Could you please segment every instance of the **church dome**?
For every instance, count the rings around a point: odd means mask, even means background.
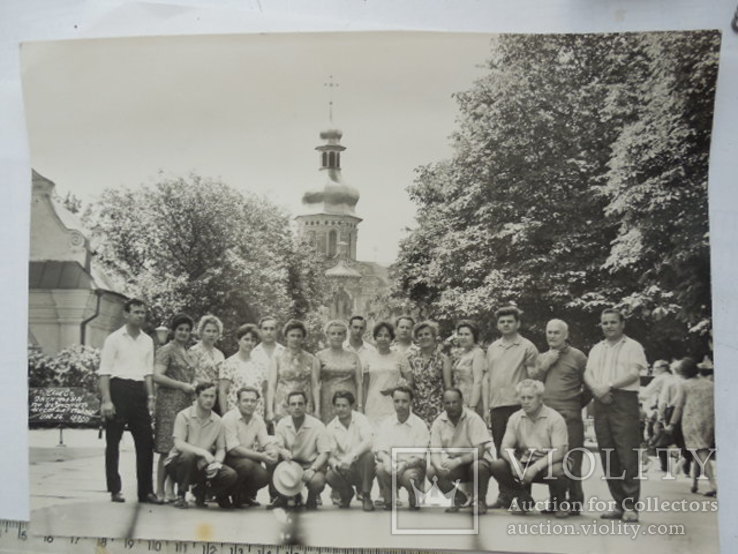
[[[320,154],[320,173],[323,178],[323,187],[307,191],[302,198],[302,203],[306,208],[308,214],[350,215],[355,217],[355,207],[360,197],[359,190],[345,183],[341,174],[341,154],[346,148],[339,143],[343,133],[338,129],[329,128],[320,132],[320,138],[325,142],[315,148]]]

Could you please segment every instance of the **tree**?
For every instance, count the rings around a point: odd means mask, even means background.
[[[239,325],[270,313],[282,321],[288,317],[301,317],[322,304],[320,280],[322,274],[315,270],[317,262],[295,245],[290,231],[288,215],[264,199],[237,191],[223,183],[191,175],[187,178],[165,179],[154,185],[130,190],[107,189],[98,201],[86,211],[85,220],[92,233],[98,259],[118,277],[127,293],[146,300],[154,323],[166,322],[175,312],[184,311],[195,317],[209,313],[217,314],[231,333]]]
[[[612,261],[629,251],[627,235],[638,215],[634,205],[629,219],[618,209],[613,181],[614,161],[635,133],[656,143],[660,136],[645,119],[647,94],[667,76],[677,74],[671,92],[686,103],[662,107],[687,130],[711,118],[701,105],[693,122],[678,106],[689,105],[686,95],[704,94],[709,103],[714,86],[715,34],[705,32],[692,57],[705,65],[698,75],[679,73],[688,68],[683,56],[693,43],[693,33],[664,34],[568,35],[504,35],[494,40],[486,74],[468,91],[455,94],[460,110],[452,158],[421,167],[409,192],[418,207],[418,226],[404,239],[394,270],[398,277],[395,294],[425,305],[430,313],[447,326],[460,316],[478,318],[488,339],[494,334],[491,312],[500,305],[514,300],[524,311],[528,330],[541,339],[544,324],[551,316],[568,319],[579,344],[589,345],[601,336],[595,326],[598,312],[607,305],[620,304],[642,321],[646,314],[633,309],[628,300],[639,289],[635,270],[612,266]],[[688,170],[705,178],[706,147],[703,141],[695,146],[695,163]],[[628,163],[642,167],[651,164],[634,145]],[[690,237],[705,240],[694,225],[684,227]],[[657,94],[653,92],[652,116],[659,119]],[[668,57],[661,55],[677,42],[681,46]],[[694,223],[707,224],[701,214],[694,214]]]

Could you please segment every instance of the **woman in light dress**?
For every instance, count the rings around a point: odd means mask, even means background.
[[[451,367],[447,356],[438,350],[438,324],[432,321],[424,321],[417,324],[412,332],[419,350],[408,354],[408,362],[410,369],[408,373],[408,383],[414,391],[412,411],[422,419],[430,427],[436,418],[443,410],[443,393],[445,389],[451,387]]]
[[[486,362],[485,352],[478,346],[478,327],[472,322],[468,320],[460,320],[456,326],[456,335],[459,347],[457,357],[453,360],[451,373],[453,386],[462,391],[464,405],[482,415],[482,405],[481,401],[482,383]]]
[[[219,402],[222,414],[236,407],[238,402],[238,390],[247,386],[255,388],[261,393],[257,405],[257,413],[263,417],[265,413],[263,399],[266,393],[267,369],[260,360],[254,359],[251,355],[252,350],[258,343],[260,339],[258,328],[252,324],[245,324],[238,328],[236,333],[239,349],[236,353],[225,360],[220,366],[219,385]]]
[[[218,384],[220,366],[225,359],[223,353],[215,345],[222,335],[223,329],[223,325],[220,319],[213,315],[208,314],[202,317],[197,324],[197,334],[200,340],[195,345],[190,348],[190,352],[195,364],[195,383],[208,382]]]
[[[266,419],[275,424],[278,420],[287,415],[287,396],[294,391],[303,391],[306,395],[308,400],[307,413],[314,413],[313,398],[313,390],[318,387],[320,365],[316,357],[303,349],[304,344],[307,337],[307,330],[303,322],[294,319],[288,321],[284,326],[282,332],[286,346],[284,350],[276,354],[269,372],[266,400]]]
[[[319,364],[319,382],[317,387],[313,389],[313,395],[316,413],[325,425],[334,418],[332,402],[333,393],[339,390],[349,390],[358,401],[355,409],[363,413],[363,399],[362,366],[358,355],[343,348],[349,328],[345,322],[338,320],[333,320],[327,323],[324,330],[329,347],[320,351],[316,354]]]
[[[717,486],[712,459],[714,453],[715,439],[714,384],[710,378],[699,376],[699,369],[694,359],[687,357],[680,361],[678,372],[683,378],[674,401],[674,410],[669,424],[666,429],[671,433],[680,421],[685,447],[697,458],[692,465],[692,472],[693,482],[691,492],[696,493],[698,489],[698,461],[708,479],[710,487],[704,496],[717,496]]]
[[[373,335],[377,351],[368,356],[366,365],[363,369],[364,374],[363,385],[365,397],[364,401],[365,415],[376,428],[384,418],[395,413],[391,393],[394,388],[404,383],[409,369],[406,356],[400,352],[391,350],[392,342],[395,338],[395,330],[391,323],[382,321],[376,324],[373,329]]]
[[[159,455],[157,475],[157,498],[162,502],[174,500],[173,482],[165,477],[164,461],[174,445],[173,438],[174,421],[178,413],[191,405],[194,400],[195,382],[195,361],[187,349],[194,323],[187,314],[177,314],[172,319],[170,326],[174,339],[158,349],[155,356],[153,379],[157,386],[157,394],[154,418],[155,424],[155,450]]]

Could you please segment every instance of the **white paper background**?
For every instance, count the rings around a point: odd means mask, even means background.
[[[735,284],[738,280],[738,207],[737,166],[738,126],[738,34],[729,27],[736,8],[736,0],[654,0],[626,1],[570,0],[486,0],[333,0],[311,1],[265,0],[177,1],[153,3],[98,0],[3,0],[0,5],[0,185],[2,192],[0,211],[3,232],[0,244],[0,435],[4,447],[0,456],[0,474],[4,479],[0,501],[0,519],[28,519],[26,411],[27,274],[29,233],[30,167],[23,113],[18,47],[21,41],[145,35],[200,34],[271,31],[330,31],[399,29],[501,32],[580,32],[691,29],[722,29],[723,37],[710,164],[710,198],[716,371],[718,466],[722,552],[738,552],[738,532],[733,524],[738,520],[738,496],[731,494],[737,480],[731,464],[738,456],[735,427],[738,416],[738,296]]]

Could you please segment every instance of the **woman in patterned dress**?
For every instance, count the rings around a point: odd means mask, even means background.
[[[197,327],[197,335],[201,340],[189,349],[195,363],[195,379],[196,383],[205,382],[218,383],[220,365],[225,359],[223,353],[214,345],[222,335],[223,325],[219,318],[209,314],[202,317],[199,321]]]
[[[169,480],[165,479],[164,460],[173,447],[173,431],[175,418],[178,413],[192,404],[194,397],[195,362],[187,349],[194,323],[192,319],[185,314],[177,314],[172,319],[170,327],[173,333],[173,340],[156,351],[153,378],[157,386],[157,395],[155,409],[155,450],[159,455],[157,478],[157,497],[161,502],[174,500],[173,486]]]
[[[392,323],[382,321],[376,324],[373,330],[373,335],[377,350],[368,355],[366,364],[363,368],[364,376],[363,386],[365,393],[364,405],[366,416],[375,427],[386,417],[394,413],[394,405],[389,392],[404,382],[406,374],[409,370],[406,356],[399,352],[391,350],[391,345],[396,336]]]
[[[287,348],[275,355],[274,361],[269,372],[266,400],[266,420],[276,424],[278,420],[287,415],[287,398],[289,393],[295,391],[303,391],[308,398],[307,413],[313,413],[313,390],[317,385],[319,373],[319,364],[317,358],[303,349],[304,342],[307,337],[307,330],[304,324],[300,321],[292,319],[283,326],[282,334]]]
[[[438,325],[432,321],[424,321],[417,324],[412,332],[418,347],[417,352],[411,352],[408,356],[408,362],[410,369],[408,373],[408,384],[413,388],[414,392],[412,411],[422,419],[430,427],[435,419],[443,410],[443,393],[445,389],[451,387],[451,370],[449,361],[446,355],[439,351],[437,340],[438,336]]]
[[[238,328],[236,335],[238,341],[239,349],[236,353],[225,360],[220,366],[219,383],[219,401],[222,415],[229,410],[237,407],[238,401],[238,391],[243,387],[249,386],[257,389],[261,393],[257,404],[256,411],[263,418],[265,413],[263,398],[266,392],[267,368],[257,359],[252,358],[251,353],[253,349],[258,343],[260,339],[258,328],[252,324],[245,324]]]
[[[472,321],[462,320],[456,324],[456,335],[459,346],[459,353],[452,363],[452,385],[462,391],[464,405],[482,415],[481,395],[482,387],[482,379],[485,368],[486,360],[484,351],[477,345],[478,335],[478,328]]]
[[[358,399],[356,409],[363,413],[362,368],[359,357],[356,353],[346,350],[343,346],[349,329],[344,321],[334,320],[327,323],[324,330],[329,347],[315,354],[319,362],[319,386],[313,390],[316,414],[325,425],[332,420],[334,416],[332,402],[333,394],[338,390],[348,390]]]
[[[713,449],[715,445],[714,382],[708,378],[699,376],[699,369],[695,360],[688,357],[681,360],[677,371],[683,378],[674,401],[674,411],[667,429],[671,433],[680,420],[685,446],[699,461],[699,466],[703,467],[710,484],[710,490],[706,491],[705,496],[717,496],[717,487],[712,460]],[[692,492],[697,492],[698,463],[693,463],[692,467],[693,477]]]

